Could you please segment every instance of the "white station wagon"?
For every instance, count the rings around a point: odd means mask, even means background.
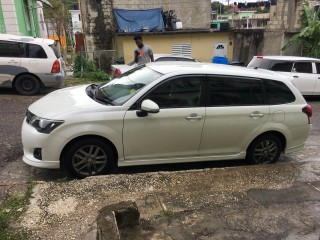
[[[316,95],[320,95],[320,59],[304,57],[290,56],[254,56],[248,65],[248,67],[253,68],[261,68],[271,70],[293,78],[292,79],[293,83],[303,95],[308,96]]]
[[[185,62],[164,62],[160,63],[151,63],[132,69],[119,77],[103,85],[94,84],[63,89],[50,93],[34,103],[29,107],[22,128],[22,139],[24,151],[23,161],[33,166],[45,168],[55,168],[66,167],[71,174],[77,177],[83,177],[107,173],[115,166],[124,166],[236,159],[246,159],[252,163],[260,164],[273,163],[277,161],[281,153],[288,153],[302,149],[309,135],[312,110],[290,80],[271,71],[245,68],[233,66]]]

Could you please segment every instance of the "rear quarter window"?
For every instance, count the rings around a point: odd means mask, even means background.
[[[295,97],[291,90],[289,89],[285,83],[279,81],[269,80],[264,80],[264,83],[266,91],[267,100],[270,106],[271,105],[285,104],[287,103],[294,102],[296,98]]]
[[[49,45],[49,46],[52,50],[57,58],[60,58],[61,56],[58,51],[54,45]]]

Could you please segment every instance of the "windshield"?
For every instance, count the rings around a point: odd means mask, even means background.
[[[127,101],[144,87],[152,82],[162,76],[162,74],[151,69],[143,65],[133,69],[125,73],[119,77],[111,81],[106,84],[100,86],[96,92],[96,99],[100,101],[114,105],[121,105]]]

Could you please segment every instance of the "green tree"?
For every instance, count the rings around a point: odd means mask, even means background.
[[[66,32],[69,26],[70,16],[69,10],[71,5],[74,1],[75,0],[50,0],[50,2],[52,6],[44,5],[44,15],[46,20],[49,21],[54,30],[57,35],[59,40],[60,46],[62,46],[62,36],[66,36]],[[66,49],[63,49],[64,56],[66,57]]]
[[[301,30],[301,32],[295,35],[282,47],[282,51],[283,51],[294,45],[304,46],[306,50],[303,53],[304,56],[315,57],[317,58],[320,57],[320,23],[319,19],[320,7],[316,13],[313,10],[308,1],[307,1],[303,8],[303,12],[301,16],[303,27]]]
[[[219,5],[220,5],[219,1],[213,1],[215,2],[211,2],[211,7],[212,11],[217,11],[218,13]]]

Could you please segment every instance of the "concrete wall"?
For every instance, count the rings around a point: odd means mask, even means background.
[[[113,8],[120,9],[140,10],[144,9],[161,8],[165,11],[174,10],[174,14],[180,19],[183,25],[183,29],[210,29],[210,19],[211,9],[210,0],[185,0],[182,2],[178,0],[174,0],[170,1],[166,0],[151,0],[147,1],[143,0],[85,0],[79,0],[83,24],[83,31],[85,35],[87,51],[92,52],[98,50],[113,49],[113,33],[116,29],[116,25],[112,10]]]
[[[98,50],[112,49],[112,33],[113,27],[112,0],[103,0],[99,1],[95,0],[79,0],[82,20],[83,31],[85,35],[86,47],[86,51],[91,52]]]
[[[191,55],[198,60],[204,62],[211,62],[214,55],[214,43],[227,43],[227,56],[230,61],[233,59],[233,41],[230,37],[230,32],[208,32],[206,33],[193,33],[162,35],[143,35],[144,43],[152,47],[154,54],[172,54],[172,45],[179,44],[191,44],[191,48],[192,50]],[[117,36],[115,39],[117,52],[122,52],[126,63],[133,61],[133,52],[136,47],[135,43],[132,36]],[[230,42],[232,43],[230,46]]]
[[[20,35],[20,32],[17,18],[15,4],[14,0],[0,0],[1,2],[3,14],[4,21],[6,32],[6,33],[16,35]]]
[[[300,16],[303,9],[303,0],[278,0],[276,6],[271,6],[270,13],[270,20],[265,30],[257,31],[252,30],[252,31],[246,30],[235,32],[235,36],[234,57],[247,64],[248,64],[254,55],[288,55],[301,56],[301,46],[290,47],[286,52],[280,50],[288,40],[288,39],[301,30],[301,20]]]
[[[174,13],[181,21],[184,29],[210,29],[211,11],[211,4],[210,0],[182,0],[184,1],[176,0],[147,0],[113,0],[113,7],[116,9],[142,10],[156,8],[162,8],[164,12],[170,10],[174,10]]]

